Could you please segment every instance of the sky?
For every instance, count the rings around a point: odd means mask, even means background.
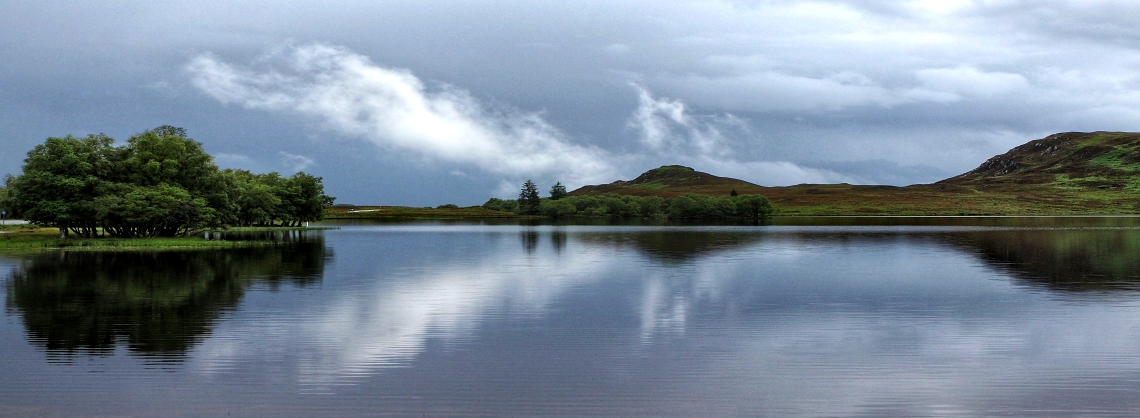
[[[480,204],[490,197],[516,197],[521,183],[532,178],[544,192],[557,180],[570,188],[630,179],[651,168],[674,163],[771,187],[804,183],[911,184],[932,182],[964,172],[1019,144],[1062,131],[1140,131],[1140,27],[1131,19],[1140,15],[1140,2],[1101,0],[729,1],[617,0],[565,2],[519,1],[190,1],[0,2],[0,173],[19,174],[26,152],[49,137],[104,133],[120,140],[163,124],[184,127],[222,167],[291,174],[300,171],[323,177],[327,192],[341,203],[426,206]]]

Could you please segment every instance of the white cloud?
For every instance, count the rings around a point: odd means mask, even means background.
[[[644,87],[635,85],[639,99],[639,105],[627,123],[639,132],[641,141],[652,152],[670,157],[672,161],[722,176],[736,178],[768,186],[777,186],[807,183],[864,183],[865,181],[828,170],[804,167],[785,161],[741,161],[733,156],[739,154],[739,149],[747,147],[749,142],[757,139],[757,135],[746,122],[730,114],[697,116],[691,114],[681,100],[666,98],[656,98]]]
[[[289,167],[294,172],[300,172],[311,166],[315,165],[315,161],[311,158],[300,155],[296,155],[280,151],[279,154],[281,157],[281,163]]]
[[[513,196],[522,180],[531,177],[556,179],[572,187],[608,182],[637,174],[623,171],[634,162],[653,164],[695,164],[713,172],[771,185],[855,180],[826,170],[807,168],[785,161],[742,161],[733,157],[735,150],[756,136],[746,122],[731,114],[695,115],[679,100],[653,97],[646,88],[634,84],[640,103],[628,122],[637,131],[648,154],[617,155],[595,147],[578,144],[538,114],[509,109],[492,109],[458,87],[445,85],[431,90],[411,72],[375,66],[368,58],[337,47],[316,44],[298,47],[288,47],[263,59],[269,68],[257,69],[230,65],[207,53],[195,58],[186,66],[196,87],[219,101],[254,109],[298,114],[314,118],[329,129],[368,140],[383,148],[462,166],[472,166],[500,177],[499,196]],[[315,164],[312,158],[281,152],[282,162],[298,172]],[[846,74],[841,82],[861,83],[863,79]]]
[[[472,166],[501,176],[544,175],[579,184],[608,181],[615,176],[611,156],[599,149],[570,142],[564,134],[537,114],[508,109],[491,109],[461,89],[451,86],[430,89],[410,71],[378,67],[366,57],[336,47],[314,44],[287,48],[264,61],[276,64],[262,70],[232,66],[207,53],[194,58],[187,67],[195,86],[223,103],[234,103],[247,108],[294,113],[314,118],[330,129],[371,141],[385,149],[408,152],[431,159]]]
[[[964,65],[953,68],[924,69],[916,72],[916,77],[925,89],[952,94],[958,97],[963,96],[981,98],[986,98],[1015,93],[1024,92],[1030,89],[1030,83],[1024,75],[1001,72],[984,72],[973,66]]]
[[[888,107],[907,102],[912,100],[872,82],[864,76],[850,72],[840,72],[828,77],[817,78],[771,71],[762,71],[743,75],[721,76],[690,75],[656,77],[653,82],[666,86],[671,91],[709,106],[724,109],[756,111],[832,111],[861,106],[871,106]]]
[[[220,166],[226,168],[237,168],[249,166],[253,164],[253,160],[249,157],[242,154],[220,153],[213,154],[215,163]]]

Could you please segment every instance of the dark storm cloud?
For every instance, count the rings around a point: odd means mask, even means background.
[[[878,1],[645,1],[557,3],[519,1],[338,3],[266,2],[114,2],[83,6],[66,2],[0,5],[9,22],[0,27],[0,74],[0,130],[6,151],[0,159],[0,171],[17,172],[23,152],[47,136],[106,132],[120,138],[166,122],[185,126],[226,164],[290,171],[302,166],[323,176],[347,199],[436,204],[440,195],[454,196],[461,203],[475,203],[492,192],[507,193],[515,181],[533,176],[545,182],[627,178],[656,165],[679,163],[764,184],[837,181],[901,184],[924,182],[969,169],[1017,144],[1058,131],[1135,130],[1140,117],[1140,31],[1129,19],[1140,12],[1140,5],[1122,1]],[[318,72],[296,70],[271,58],[318,44],[367,61],[374,70],[401,70],[423,85],[428,100],[449,91],[474,110],[465,121],[506,152],[467,153],[440,142],[430,148],[377,121],[365,133],[335,122],[333,113],[314,113],[296,89],[330,87],[313,81]],[[247,76],[286,74],[310,81],[261,87],[263,92],[287,94],[292,104],[265,106],[203,87],[186,68],[204,56]],[[535,144],[535,155],[568,155],[589,165],[573,174],[553,163],[517,165],[519,144]],[[539,137],[502,127],[526,118]]]

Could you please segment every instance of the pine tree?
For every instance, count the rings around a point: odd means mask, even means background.
[[[519,212],[525,214],[537,214],[539,211],[540,199],[537,188],[537,185],[530,180],[527,180],[521,189],[518,201],[519,205]]]
[[[556,184],[551,188],[550,193],[550,200],[557,200],[567,196],[567,191],[565,187],[560,182],[556,182]]]

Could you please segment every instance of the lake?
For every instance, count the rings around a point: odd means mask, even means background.
[[[1140,407],[1140,218],[776,218],[765,225],[539,224],[488,222],[341,223],[336,230],[264,234],[278,245],[223,251],[122,252],[56,252],[0,257],[4,311],[0,327],[0,416],[391,416],[414,417],[590,416],[1135,416]]]

